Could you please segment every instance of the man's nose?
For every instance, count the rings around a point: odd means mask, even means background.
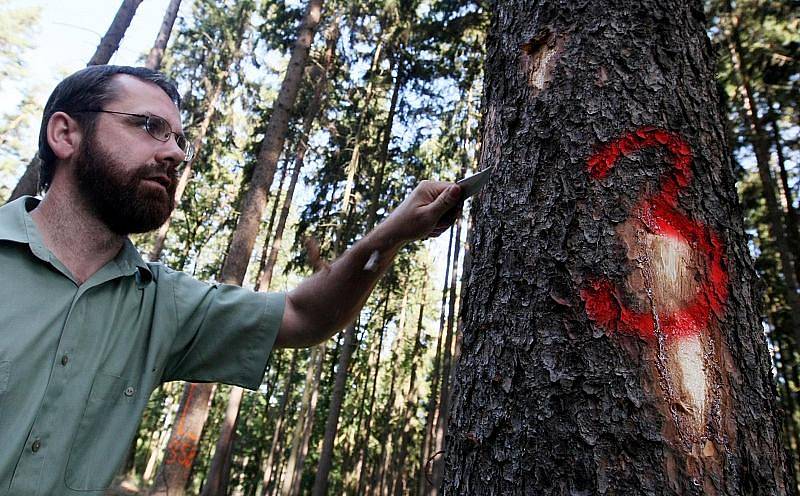
[[[167,163],[175,167],[176,167],[185,159],[185,153],[178,145],[173,136],[170,136],[170,139],[165,142],[161,143],[156,154],[156,161],[160,163]]]

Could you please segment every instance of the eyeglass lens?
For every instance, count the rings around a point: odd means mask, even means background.
[[[148,116],[146,124],[147,130],[152,137],[158,140],[165,142],[174,134],[176,142],[179,148],[185,152],[186,156],[185,161],[191,160],[193,156],[193,150],[189,142],[186,137],[173,132],[168,122],[164,119],[158,116]]]

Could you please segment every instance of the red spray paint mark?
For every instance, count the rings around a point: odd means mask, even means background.
[[[633,214],[640,219],[650,233],[683,241],[693,248],[704,263],[706,272],[702,274],[697,294],[690,303],[668,315],[659,315],[658,328],[662,336],[667,340],[697,335],[707,328],[712,314],[720,313],[727,298],[728,275],[723,266],[724,262],[723,248],[717,234],[699,221],[693,220],[677,210],[678,191],[686,187],[692,179],[690,166],[692,158],[690,147],[678,134],[647,126],[603,146],[587,160],[588,170],[594,179],[601,180],[605,178],[621,156],[627,156],[645,148],[664,147],[668,154],[668,161],[672,167],[663,178],[661,190],[657,194],[643,199],[635,206]],[[637,312],[627,307],[618,288],[609,279],[600,277],[592,280],[579,292],[586,305],[587,316],[605,329],[637,335],[649,341],[656,339],[656,319],[651,311]]]

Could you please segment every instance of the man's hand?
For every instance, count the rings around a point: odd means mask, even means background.
[[[276,343],[276,347],[293,347],[310,346],[322,341],[355,319],[380,276],[387,270],[393,258],[403,245],[413,240],[439,235],[453,223],[460,209],[461,199],[461,187],[455,184],[444,182],[422,181],[402,204],[372,232],[352,247],[328,267],[303,282],[287,295],[283,319]],[[373,267],[366,271],[365,267],[372,258]]]
[[[401,243],[438,236],[452,225],[460,212],[461,202],[461,188],[456,184],[446,182],[432,181],[425,180],[421,182],[401,204],[398,208],[394,210],[378,229],[384,229],[384,234]]]

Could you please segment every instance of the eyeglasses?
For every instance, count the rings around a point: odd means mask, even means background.
[[[173,135],[177,145],[184,153],[183,163],[190,162],[194,157],[195,153],[195,149],[193,145],[184,135],[174,132],[168,122],[162,117],[155,115],[136,114],[123,112],[103,110],[81,110],[73,113],[103,113],[135,117],[142,120],[141,124],[149,135],[155,139],[162,142],[167,142]]]

